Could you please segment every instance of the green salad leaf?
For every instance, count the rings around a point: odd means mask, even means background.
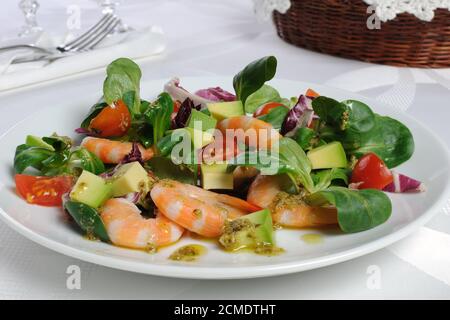
[[[169,94],[164,92],[157,97],[159,98],[144,111],[144,117],[147,123],[152,126],[152,130],[153,144],[157,144],[160,139],[165,135],[166,131],[170,129],[171,123],[171,115],[173,111],[173,103],[172,99]]]
[[[249,96],[258,90],[263,86],[265,82],[271,80],[274,76],[276,72],[277,62],[276,58],[273,56],[268,56],[252,62],[248,65],[233,78],[233,85],[237,98],[237,100],[241,100],[244,105],[246,104],[246,101]]]
[[[312,129],[307,127],[303,127],[298,129],[294,137],[294,140],[300,145],[303,150],[308,150],[314,147],[316,147],[316,143],[314,141],[316,136],[316,132]]]
[[[311,173],[314,183],[316,192],[327,188],[335,181],[340,180],[343,184],[348,185],[348,182],[351,171],[350,169],[340,168],[334,168],[330,169],[318,170]]]
[[[103,163],[96,155],[84,148],[80,147],[72,151],[69,157],[68,162],[68,171],[73,172],[78,169],[77,175],[80,174],[84,170],[88,171],[97,175],[106,171],[105,167]]]
[[[250,166],[260,170],[262,174],[271,175],[286,174],[297,186],[302,185],[307,191],[312,192],[314,191],[314,183],[311,176],[311,165],[310,161],[301,147],[293,140],[284,136],[279,142],[279,148],[271,152],[249,151],[242,153],[235,158],[232,164],[246,166]]]
[[[128,58],[119,58],[110,63],[107,68],[107,76],[103,85],[103,92],[105,103],[110,104],[125,97],[126,96],[127,102],[125,102],[130,109],[132,115],[138,114],[140,111],[140,87],[141,71],[138,65]],[[131,100],[129,96],[127,97],[126,94],[130,94],[131,91],[133,96],[131,107],[129,104]]]
[[[280,106],[270,110],[269,113],[259,117],[257,118],[271,124],[273,128],[279,130],[282,126],[283,122],[287,115],[289,111],[289,109],[285,107],[281,106]]]
[[[390,200],[386,194],[381,191],[372,189],[356,190],[351,190],[347,188],[334,186],[315,193],[307,197],[307,202],[311,205],[317,206],[332,205],[336,207],[338,215],[338,222],[340,227],[344,232],[351,233],[367,230],[375,227],[385,222],[391,216],[392,206]]]
[[[163,179],[171,179],[179,181],[185,183],[195,185],[197,184],[198,177],[197,166],[192,167],[182,164],[178,165],[174,163],[169,157],[164,157],[159,156],[151,158],[146,164],[149,168],[158,178]]]
[[[109,237],[105,226],[97,210],[85,204],[79,202],[68,200],[70,201],[65,202],[64,207],[75,221],[80,228],[90,237],[95,237],[101,240],[107,242],[111,242]]]
[[[414,149],[414,140],[412,135],[408,128],[400,122],[387,116],[381,116],[375,113],[365,104],[359,101],[353,100],[348,100],[341,102],[325,97],[317,97],[312,103],[314,111],[320,116],[320,123],[317,129],[316,138],[321,139],[327,142],[337,141],[341,142],[348,156],[354,156],[358,158],[369,152],[375,152],[386,164],[390,168],[397,166],[406,161],[412,156]],[[305,141],[300,139],[301,146],[305,146]]]
[[[257,108],[266,103],[271,102],[280,102],[283,100],[280,95],[278,91],[274,88],[266,84],[263,85],[263,86],[253,93],[246,99],[244,108],[246,113],[254,113],[257,109]]]
[[[40,170],[43,168],[42,162],[50,157],[54,154],[54,151],[51,151],[45,148],[35,147],[31,147],[25,144],[17,146],[14,158],[14,167],[15,173],[23,173],[27,168],[31,167]]]
[[[28,168],[33,168],[39,171],[41,175],[50,176],[54,176],[64,174],[79,175],[83,169],[95,174],[99,174],[105,171],[104,165],[99,158],[89,151],[81,147],[71,150],[72,142],[70,138],[54,134],[50,136],[41,138],[44,142],[51,146],[53,150],[48,148],[33,146],[25,144],[19,145],[16,149],[14,160],[14,168],[16,173],[22,173]]]
[[[366,132],[349,132],[337,137],[342,143],[348,155],[353,155],[358,158],[369,152],[373,152],[381,158],[389,168],[395,167],[410,159],[414,151],[414,139],[409,129],[400,122],[389,117],[376,115],[374,128]]]

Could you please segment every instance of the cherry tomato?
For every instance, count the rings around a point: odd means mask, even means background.
[[[99,137],[119,137],[124,135],[128,130],[131,124],[131,116],[127,106],[122,100],[118,100],[118,101],[106,107],[94,118],[91,121],[89,128],[90,129],[98,133]]]
[[[271,110],[277,107],[281,107],[280,106],[288,108],[286,106],[280,103],[276,102],[270,102],[265,104],[264,104],[261,106],[255,111],[253,116],[256,118],[257,117],[268,114]]]
[[[320,96],[320,94],[319,94],[315,91],[309,88],[306,92],[305,94],[308,98],[309,97],[315,98]]]
[[[376,189],[381,190],[389,184],[393,182],[393,176],[391,172],[384,163],[376,154],[372,153],[368,153],[359,159],[354,168],[352,174],[351,179],[351,183],[360,183],[358,186],[359,189]]]
[[[18,193],[29,203],[45,206],[62,206],[62,194],[69,192],[73,185],[73,178],[70,176],[58,176],[54,177],[34,176],[20,174],[16,174],[15,177],[16,188]]]

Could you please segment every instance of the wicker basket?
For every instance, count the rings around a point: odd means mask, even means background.
[[[450,11],[443,9],[437,9],[434,19],[430,22],[421,21],[414,16],[406,13],[398,15],[395,19],[381,24],[381,29],[370,30],[367,26],[367,19],[371,16],[367,12],[367,5],[361,0],[291,0],[292,5],[286,14],[281,14],[275,11],[273,17],[279,36],[286,41],[298,46],[325,53],[369,62],[399,66],[439,68],[450,67]]]

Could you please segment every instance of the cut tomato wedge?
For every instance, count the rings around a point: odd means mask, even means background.
[[[309,88],[306,92],[305,95],[308,97],[315,98],[320,96],[320,94],[315,91],[314,90]]]
[[[45,206],[62,206],[62,195],[70,191],[73,185],[73,177],[68,175],[52,177],[34,176],[22,174],[16,174],[15,176],[16,190],[28,203]]]
[[[255,111],[253,116],[256,117],[257,117],[268,114],[272,109],[276,108],[281,106],[287,108],[286,106],[281,103],[275,102],[270,102],[262,105]]]
[[[351,179],[351,183],[355,184],[358,189],[376,189],[381,190],[388,185],[393,182],[393,177],[392,173],[382,160],[374,153],[368,153],[359,159],[354,168],[352,174]]]
[[[89,129],[97,133],[101,137],[121,137],[127,132],[131,125],[131,116],[127,106],[122,100],[118,100],[118,101],[104,108],[96,117],[92,119],[90,124]]]

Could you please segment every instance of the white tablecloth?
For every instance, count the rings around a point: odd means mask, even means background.
[[[375,298],[450,298],[450,207],[444,209],[426,226],[412,236],[390,247],[354,260],[317,270],[273,278],[231,281],[200,281],[161,278],[115,270],[69,258],[42,247],[24,238],[0,222],[0,298],[57,298],[78,299],[82,298],[189,299],[238,299]],[[244,63],[271,53],[279,59],[278,77],[326,84],[350,90],[391,103],[424,122],[446,141],[450,142],[450,128],[448,124],[450,93],[450,70],[426,71],[380,66],[336,58],[303,50],[286,44],[276,36],[274,28],[271,24],[258,24],[253,16],[251,0],[125,0],[118,13],[132,26],[161,25],[168,36],[168,51],[158,60],[140,61],[145,79],[167,78],[173,75],[193,76],[204,75],[233,75]],[[61,82],[18,90],[0,95],[0,134],[22,118],[30,108],[37,108],[45,102],[40,93],[50,90],[61,96]],[[41,8],[38,14],[41,25],[51,30],[64,30],[67,17],[67,5],[76,3],[81,9],[82,28],[86,28],[97,20],[98,12],[95,1],[41,0]],[[22,22],[16,1],[6,1],[0,11],[0,38],[14,34]],[[66,99],[75,98],[89,88],[93,80],[101,84],[104,72],[92,72],[72,80],[71,89],[63,91]],[[67,268],[70,264],[81,267],[81,290],[70,290],[66,288]],[[381,276],[379,286],[371,286],[374,269]],[[17,101],[22,101],[22,107],[12,111],[7,106]],[[21,90],[31,90],[32,98],[23,99],[20,94]],[[435,246],[441,248],[442,256],[426,249]]]

